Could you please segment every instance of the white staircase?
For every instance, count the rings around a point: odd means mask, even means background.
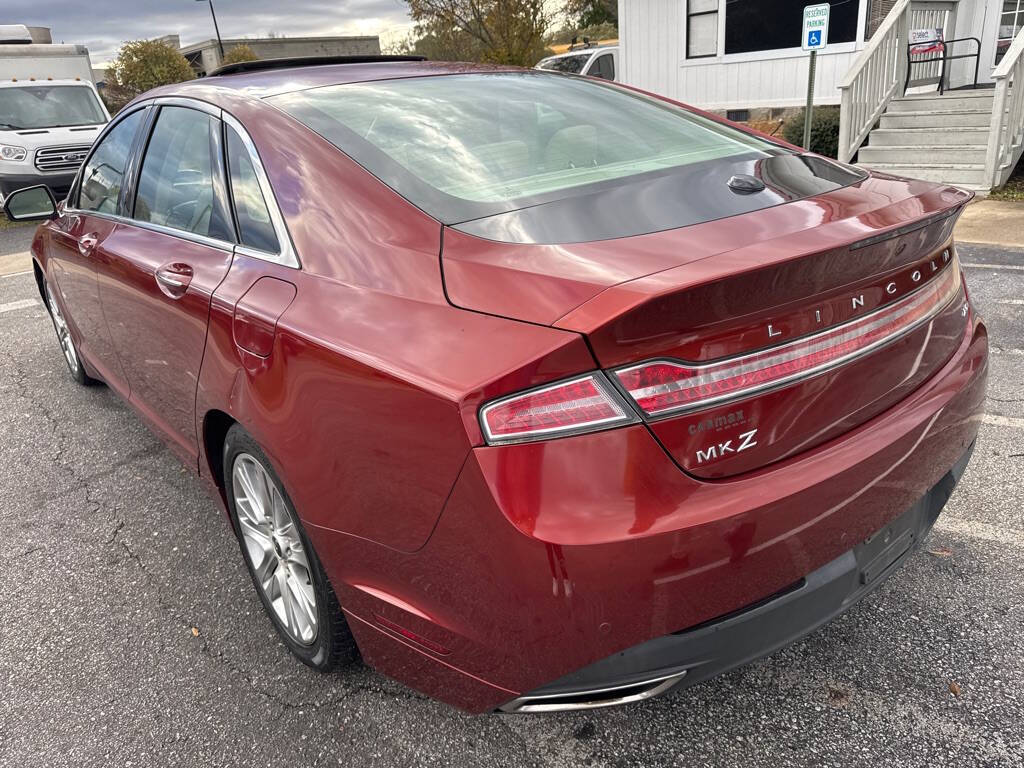
[[[909,96],[890,101],[879,121],[879,126],[870,131],[866,144],[860,147],[857,164],[882,172],[926,180],[946,183],[987,193],[991,186],[986,171],[986,159],[992,118],[994,89],[948,91],[945,95],[930,94]]]

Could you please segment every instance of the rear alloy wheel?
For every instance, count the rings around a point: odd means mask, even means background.
[[[85,385],[95,383],[95,380],[88,376],[85,372],[78,354],[66,320],[49,287],[48,282],[44,282],[44,292],[50,316],[70,373],[72,377],[78,384]]]
[[[354,655],[354,643],[334,594],[290,500],[261,449],[249,435],[236,424],[229,432],[225,444],[225,483],[232,519],[250,575],[266,611],[279,634],[294,654],[305,663],[325,672]]]

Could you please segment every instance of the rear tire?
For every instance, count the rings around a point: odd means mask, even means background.
[[[272,624],[293,655],[307,665],[322,672],[327,672],[357,657],[356,646],[332,588],[283,485],[260,446],[240,425],[234,424],[225,437],[223,460],[225,489],[231,521],[256,591]]]
[[[50,289],[48,281],[43,281],[43,289],[47,307],[52,322],[71,377],[80,385],[89,386],[99,383],[85,372],[84,366],[75,344],[66,320],[60,307]]]

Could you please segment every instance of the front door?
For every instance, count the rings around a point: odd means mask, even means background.
[[[109,385],[127,394],[127,384],[118,362],[101,308],[97,280],[97,260],[100,256],[99,249],[117,226],[113,217],[121,213],[121,192],[129,158],[144,118],[144,110],[138,110],[121,119],[101,140],[82,171],[78,191],[73,190],[64,215],[57,219],[51,229],[48,264],[50,287],[59,297],[66,317],[80,337],[77,342],[80,351]]]
[[[131,402],[167,439],[172,448],[190,462],[199,455],[194,413],[196,390],[205,344],[211,297],[230,267],[234,237],[227,201],[219,118],[202,110],[181,106],[161,106],[142,158],[133,201],[128,208],[132,222],[121,222],[103,242],[99,292],[115,349],[131,386]]]

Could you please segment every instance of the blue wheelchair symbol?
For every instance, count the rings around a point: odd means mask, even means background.
[[[812,47],[819,46],[821,42],[821,30],[808,30],[808,47]]]

